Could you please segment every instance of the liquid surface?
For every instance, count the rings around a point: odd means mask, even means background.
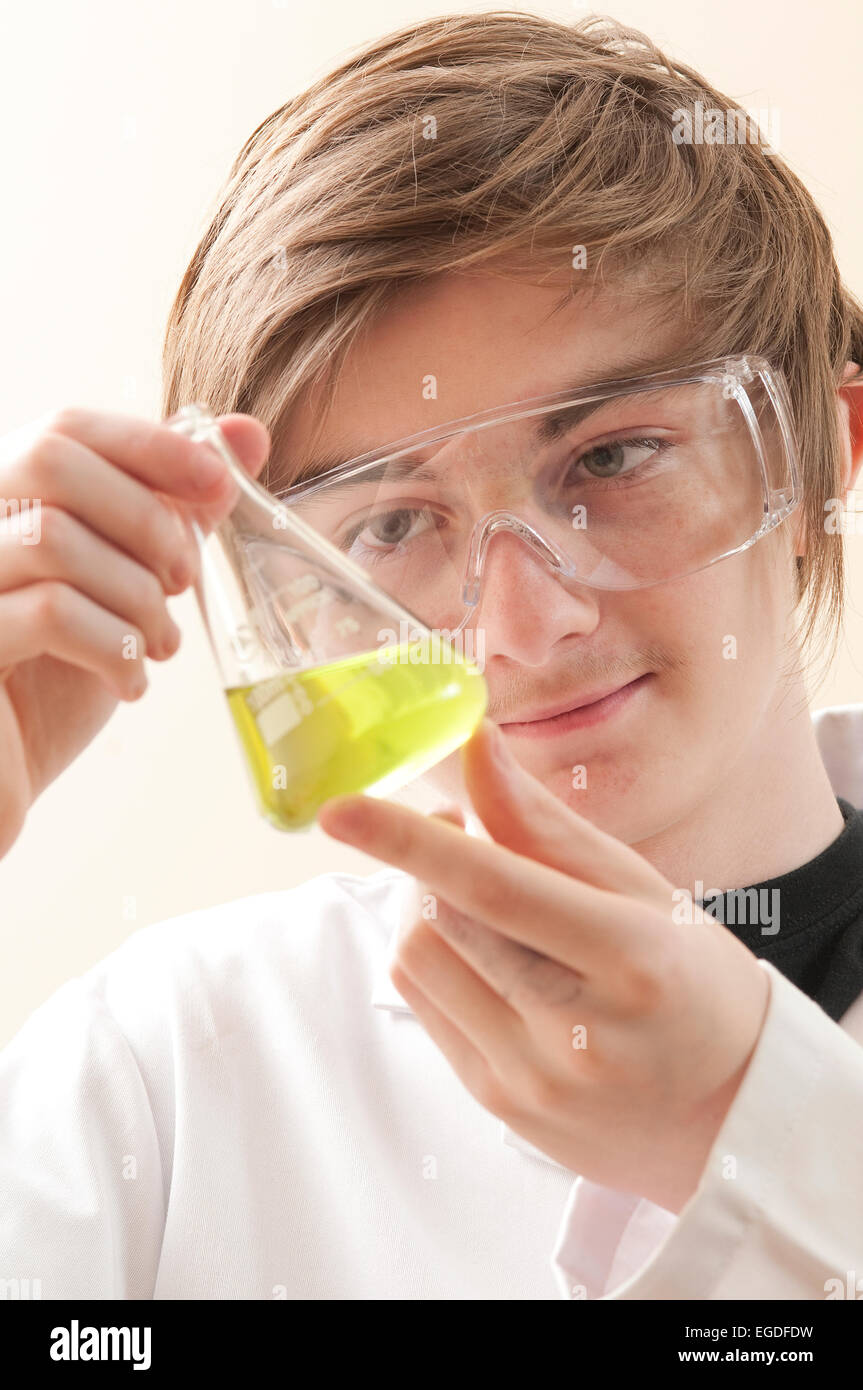
[[[384,795],[419,775],[467,740],[481,719],[487,704],[486,683],[477,668],[459,658],[452,647],[434,637],[372,652],[294,674],[278,675],[248,686],[225,691],[252,777],[261,813],[281,830],[299,830],[311,824],[323,802],[336,795],[366,792]]]

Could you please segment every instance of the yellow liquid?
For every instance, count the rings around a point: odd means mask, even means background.
[[[252,776],[261,813],[281,830],[299,830],[311,824],[323,802],[337,795],[369,791],[382,795],[418,775],[465,742],[481,719],[487,704],[487,688],[480,672],[434,636],[423,643],[414,641],[292,674],[283,674],[246,686],[225,691]]]

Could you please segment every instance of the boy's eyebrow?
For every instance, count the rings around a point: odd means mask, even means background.
[[[354,476],[333,482],[333,492],[384,480],[395,482],[410,476],[414,481],[433,481],[438,472],[416,455],[408,453],[398,459],[371,465]],[[573,381],[545,394],[576,394],[592,384],[608,383],[664,369],[664,365],[651,350],[618,361],[614,366],[607,365],[600,377],[593,370],[590,381]],[[573,427],[606,404],[606,398],[564,407],[541,420],[534,430],[533,439],[536,444],[553,442],[564,429]],[[360,455],[345,456],[344,452],[332,452],[305,463],[290,482],[277,495],[281,495],[336,469],[373,450],[363,450]]]

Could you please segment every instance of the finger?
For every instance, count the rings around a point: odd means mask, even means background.
[[[226,464],[209,445],[184,436],[164,422],[154,423],[141,418],[77,408],[68,408],[34,422],[29,428],[35,446],[40,436],[49,433],[73,439],[147,486],[190,504],[205,507],[234,492],[235,485],[230,480]],[[267,457],[270,436],[261,422],[250,416],[230,415],[218,421],[231,445],[251,473],[257,473]],[[14,437],[17,448],[23,435],[19,430]]]
[[[424,922],[418,922],[402,938],[390,965],[390,975],[397,989],[401,990],[400,980],[406,979],[422,992],[464,1035],[474,1048],[486,1057],[494,1056],[501,1063],[515,1056],[524,1027],[516,1012],[492,989]]]
[[[466,824],[464,812],[460,806],[456,803],[450,803],[431,813],[435,818],[454,825],[460,828],[464,829]]]
[[[226,444],[236,460],[251,478],[260,478],[265,486],[269,465],[271,446],[270,435],[263,423],[254,417],[237,413],[218,417],[217,423]],[[215,499],[194,507],[187,501],[179,501],[175,503],[184,521],[194,519],[205,535],[229,513],[235,503],[237,495],[236,484],[231,483],[227,491],[217,493]]]
[[[432,817],[426,817],[408,807],[370,797],[336,797],[323,807],[317,819],[324,832],[410,873],[460,911],[500,931],[507,936],[579,971],[607,969],[622,952],[635,952],[640,942],[632,900],[573,878],[492,842],[476,837]]]
[[[452,950],[504,1000],[521,1013],[527,1004],[535,1005],[538,998],[543,996],[549,1003],[552,984],[554,998],[565,997],[569,1002],[582,988],[581,977],[530,948],[519,944],[458,911],[447,901],[421,891],[428,886],[422,884],[411,901],[410,925],[420,914],[443,937]],[[466,823],[463,811],[456,802],[431,813],[435,818],[464,829]]]
[[[0,667],[10,669],[20,662],[43,655],[50,655],[96,674],[121,700],[136,700],[145,692],[148,683],[144,663],[145,642],[142,634],[68,585],[53,580],[30,585],[0,594]],[[136,647],[126,648],[123,643],[130,635],[136,638]],[[133,650],[137,654],[124,659],[124,650]]]
[[[506,1002],[525,1019],[538,1007],[553,1008],[570,1005],[584,996],[585,980],[580,973],[537,951],[513,941],[491,928],[455,910],[444,901],[439,901],[431,924],[453,950]]]
[[[174,654],[180,645],[180,632],[167,610],[165,594],[155,575],[91,531],[76,518],[53,506],[41,507],[39,544],[29,547],[22,546],[15,537],[0,534],[0,591],[9,591],[27,584],[56,580],[69,585],[121,619],[128,630],[130,623],[144,635],[147,656],[162,660]]]
[[[436,896],[425,892],[427,886],[415,880],[408,880],[405,886],[399,924],[392,939],[393,947],[404,933],[411,929],[417,919],[429,920],[428,912],[436,911]],[[464,828],[464,815],[457,803],[450,803],[428,814],[439,820]]]
[[[76,440],[49,433],[42,436],[30,454],[15,461],[2,472],[2,484],[8,495],[39,501],[39,512],[50,505],[60,509],[155,573],[166,593],[178,593],[194,579],[198,566],[198,546],[191,531],[169,499],[153,491]],[[40,520],[34,510],[33,522]]]
[[[465,779],[473,807],[494,840],[532,859],[591,884],[667,907],[669,886],[664,877],[638,853],[576,813],[522,767],[496,725],[486,717],[462,750]]]

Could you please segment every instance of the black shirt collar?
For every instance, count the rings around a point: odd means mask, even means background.
[[[730,929],[756,955],[770,960],[837,1019],[863,989],[863,812],[841,797],[836,798],[846,824],[835,840],[809,862],[786,873],[742,889],[726,890],[716,895],[709,893],[699,902]]]

